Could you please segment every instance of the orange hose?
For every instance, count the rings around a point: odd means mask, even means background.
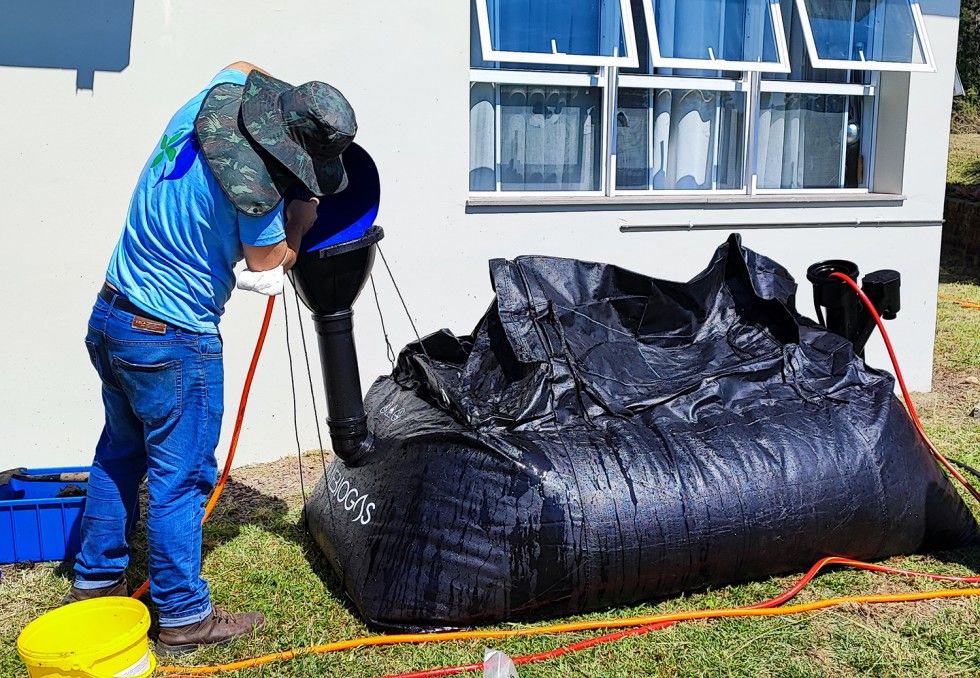
[[[264,316],[243,387],[228,453],[222,473],[205,507],[205,511],[202,521],[202,525],[209,519],[217,503],[223,492],[229,476],[237,448],[252,383],[270,324],[275,302],[275,296],[268,297]],[[137,599],[141,598],[149,589],[148,578],[131,596]]]
[[[962,308],[967,309],[980,310],[980,303],[974,302],[953,297],[943,294],[939,294],[939,299],[945,301],[958,304]]]
[[[907,602],[964,597],[980,597],[980,587],[917,592],[904,594],[886,594],[829,598],[791,606],[768,608],[727,608],[584,622],[576,622],[523,629],[485,630],[422,634],[404,634],[371,636],[278,652],[236,662],[206,666],[160,666],[157,670],[163,674],[181,674],[206,675],[257,667],[306,655],[323,654],[366,647],[471,640],[498,640],[511,638],[629,627],[686,621],[727,618],[788,616],[848,604],[874,604]]]
[[[759,603],[745,606],[744,609],[769,608],[781,605],[794,597],[807,586],[820,570],[829,565],[839,565],[881,573],[901,575],[909,577],[925,577],[933,580],[975,584],[980,583],[980,576],[967,577],[933,574],[900,569],[835,556],[821,559],[793,586],[775,597]],[[610,634],[595,637],[548,651],[533,654],[511,657],[516,666],[550,660],[565,654],[595,647],[599,645],[669,627],[679,622],[669,621],[636,627]],[[483,670],[483,662],[470,664],[438,668],[386,676],[385,678],[434,678],[462,673]]]

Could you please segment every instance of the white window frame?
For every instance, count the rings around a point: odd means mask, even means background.
[[[535,204],[544,201],[556,202],[586,200],[601,204],[606,200],[620,205],[624,200],[673,202],[717,196],[724,199],[801,197],[812,196],[815,201],[830,196],[872,196],[878,128],[880,69],[871,69],[863,84],[815,82],[777,79],[763,79],[762,72],[741,67],[739,77],[697,77],[651,74],[620,74],[616,66],[604,66],[591,73],[518,70],[502,68],[470,68],[470,84],[491,84],[495,86],[495,187],[489,190],[469,190],[470,199],[477,200]],[[616,185],[617,166],[616,145],[619,87],[646,89],[702,89],[708,91],[740,91],[745,93],[745,123],[741,138],[743,174],[742,187],[735,189],[618,189]],[[599,184],[596,190],[504,191],[501,182],[500,85],[601,88],[601,126]],[[841,161],[840,186],[821,188],[762,188],[758,187],[759,133],[762,94],[772,92],[839,95],[865,98],[865,107],[862,119],[861,146],[864,163],[863,187],[845,188],[846,145]],[[787,38],[781,23],[776,32],[785,47]],[[691,60],[681,60],[685,68],[697,68]],[[853,62],[847,62],[849,70],[862,71]],[[719,70],[719,62],[714,61],[708,70]],[[847,120],[846,115],[843,121],[845,138]],[[651,0],[644,0],[644,6],[650,6]]]
[[[700,59],[673,57],[665,57],[661,54],[653,4],[654,0],[643,0],[643,5],[649,39],[653,67],[695,69],[713,71],[737,71],[791,73],[790,58],[783,25],[783,20],[779,0],[768,0],[770,11],[770,19],[773,23],[773,31],[779,61],[775,62],[734,61],[714,58]]]
[[[869,60],[842,60],[821,58],[818,52],[805,0],[796,0],[796,5],[799,15],[808,53],[813,67],[828,69],[889,71],[902,72],[936,72],[935,59],[918,0],[907,0],[911,10],[919,42],[925,62],[920,64]]]
[[[501,197],[516,196],[523,198],[583,197],[598,198],[606,197],[609,167],[608,159],[611,155],[610,136],[608,129],[602,128],[599,188],[591,191],[571,190],[531,191],[510,191],[502,189],[501,162],[502,151],[501,124],[500,85],[523,86],[541,86],[595,88],[602,89],[601,105],[603,112],[600,118],[602,125],[606,125],[608,117],[605,113],[610,107],[609,69],[603,68],[597,74],[581,73],[554,73],[530,71],[470,69],[470,84],[494,84],[495,132],[495,187],[493,191],[470,191],[470,196],[497,196]]]
[[[491,37],[489,14],[487,4],[488,0],[475,0],[483,60],[487,62],[509,62],[564,66],[586,66],[603,67],[607,66],[638,67],[639,63],[637,43],[630,0],[619,0],[621,16],[621,27],[626,45],[627,54],[615,56],[589,55],[577,55],[558,52],[553,43],[553,53],[547,54],[532,52],[513,52],[494,49]]]
[[[652,90],[696,90],[710,92],[746,92],[747,84],[744,79],[708,78],[650,75],[620,75],[616,86],[617,97],[620,88]],[[645,198],[659,196],[671,197],[717,195],[742,196],[747,195],[744,173],[748,160],[745,156],[745,134],[743,130],[742,149],[743,184],[741,188],[681,189],[632,189],[620,188],[616,185],[617,155],[612,153],[610,170],[612,178],[609,197],[638,197]],[[744,114],[747,128],[749,109],[748,96],[746,96]],[[717,145],[719,138],[717,129],[712,143]],[[650,119],[648,132],[652,133],[653,125]],[[614,113],[611,124],[617,121],[614,108]],[[652,167],[652,158],[648,157],[648,161]],[[648,154],[654,150],[651,145]],[[653,115],[652,108],[648,114]]]
[[[747,195],[807,195],[826,194],[855,195],[870,194],[874,179],[873,173],[876,144],[874,136],[877,129],[878,103],[877,90],[878,77],[876,73],[871,80],[871,84],[831,83],[777,80],[760,80],[756,88],[758,93],[751,105],[752,109],[749,114],[752,125],[757,128],[761,114],[761,93],[789,93],[831,95],[871,98],[873,102],[871,110],[865,111],[865,125],[870,122],[869,136],[862,136],[862,145],[867,149],[865,164],[866,175],[863,182],[866,186],[851,188],[842,186],[822,188],[759,188],[758,183],[758,162],[759,144],[756,130],[751,131],[755,138],[748,141],[751,147],[751,157],[745,160]],[[841,160],[840,182],[845,181],[846,142]]]

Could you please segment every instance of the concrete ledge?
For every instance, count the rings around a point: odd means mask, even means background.
[[[613,197],[601,196],[530,196],[517,194],[510,196],[500,193],[483,195],[473,194],[467,199],[466,206],[468,211],[492,211],[496,208],[509,208],[505,211],[531,211],[590,208],[621,210],[625,208],[644,209],[706,207],[720,207],[799,206],[830,207],[850,204],[888,206],[902,205],[907,196],[900,194],[868,193],[798,193],[750,195],[719,194],[679,195],[622,195]]]

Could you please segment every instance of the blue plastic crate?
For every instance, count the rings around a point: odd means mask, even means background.
[[[56,561],[74,557],[80,549],[79,528],[85,502],[85,496],[66,497],[60,498],[56,495],[69,485],[75,485],[87,489],[85,482],[27,481],[13,477],[8,483],[0,486],[0,563],[4,564],[31,561]],[[26,474],[31,476],[89,472],[91,467],[56,467],[46,468],[26,469]]]

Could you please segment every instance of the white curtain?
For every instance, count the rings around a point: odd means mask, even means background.
[[[711,189],[714,158],[715,95],[697,90],[661,90],[656,92],[654,102],[653,151],[653,189]]]
[[[617,186],[624,190],[707,190],[741,187],[742,125],[744,106],[742,95],[702,90],[657,90],[649,93],[639,90],[622,89],[620,93],[619,129],[617,135]],[[652,131],[648,131],[644,116],[652,114]]]
[[[758,161],[757,165],[758,179],[760,188],[838,188],[843,186],[842,168],[847,118],[846,97],[834,95],[763,93],[761,102]]]
[[[500,162],[502,190],[531,191],[568,190],[596,190],[600,189],[597,156],[601,138],[599,120],[601,101],[599,90],[547,86],[535,87],[501,86],[501,153]]]
[[[496,189],[497,162],[499,163],[501,189],[517,191],[599,191],[601,134],[601,91],[594,88],[500,86],[500,157],[496,158],[496,113],[494,84],[471,85],[470,138],[470,191],[492,191]]]
[[[496,152],[495,121],[495,92],[493,84],[471,84],[470,97],[470,146],[469,150],[470,166],[470,191],[494,191],[496,187],[496,173],[495,156]]]
[[[652,91],[621,88],[618,94],[618,102],[616,144],[616,187],[621,190],[645,190],[650,188],[650,165],[649,104]]]

